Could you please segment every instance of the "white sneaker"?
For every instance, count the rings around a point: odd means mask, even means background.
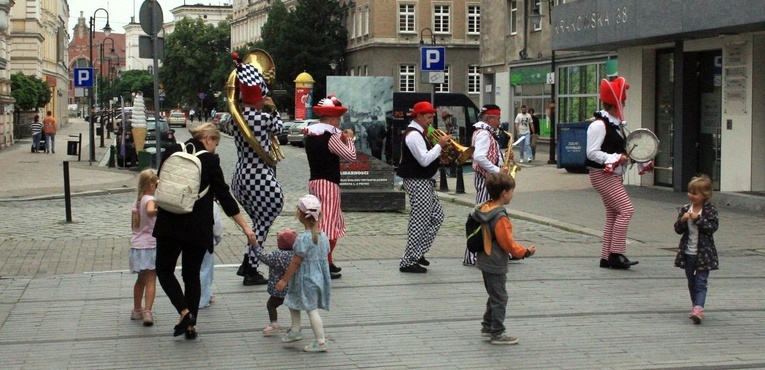
[[[522,159],[520,159],[520,163],[524,163],[524,160]]]
[[[280,339],[284,343],[289,343],[297,341],[302,340],[302,336],[301,331],[289,331],[285,336]]]
[[[306,352],[325,352],[327,351],[327,347],[326,342],[322,343],[316,342],[314,342],[310,344],[305,346],[303,350]]]

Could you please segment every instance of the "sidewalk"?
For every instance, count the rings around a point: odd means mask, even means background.
[[[6,200],[33,199],[39,197],[49,197],[64,194],[64,185],[63,162],[68,160],[69,166],[70,189],[72,193],[105,191],[109,189],[127,188],[133,190],[136,173],[125,170],[110,169],[106,167],[110,145],[114,137],[105,140],[104,148],[99,147],[101,137],[95,136],[95,162],[89,163],[89,137],[88,122],[78,118],[71,118],[68,125],[59,129],[56,135],[56,153],[30,153],[31,137],[18,140],[13,147],[7,150],[0,151],[0,166],[3,170],[0,192],[0,201]],[[67,140],[77,140],[78,134],[82,134],[81,161],[77,162],[77,156],[67,155]]]

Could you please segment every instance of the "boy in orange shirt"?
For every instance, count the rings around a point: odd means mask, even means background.
[[[525,247],[514,241],[512,226],[504,207],[512,200],[515,184],[514,179],[508,175],[499,173],[487,176],[485,184],[491,200],[484,203],[477,205],[470,216],[483,224],[489,224],[490,228],[483,228],[484,247],[483,251],[478,252],[476,259],[476,267],[482,271],[485,288],[489,296],[486,306],[486,310],[483,317],[481,335],[487,337],[491,337],[491,344],[504,345],[518,344],[518,339],[505,333],[504,321],[508,297],[506,289],[509,255],[520,259],[534,255],[536,250],[535,246]]]

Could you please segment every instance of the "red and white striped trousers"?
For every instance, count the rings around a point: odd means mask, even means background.
[[[626,242],[628,226],[634,211],[633,205],[624,187],[622,176],[606,173],[601,169],[590,169],[589,174],[590,181],[593,186],[600,195],[606,210],[606,222],[603,230],[601,258],[608,259],[611,253],[626,254]]]

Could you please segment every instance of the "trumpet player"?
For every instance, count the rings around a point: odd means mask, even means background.
[[[443,149],[451,139],[451,135],[442,135],[435,144],[431,143],[427,136],[427,129],[432,123],[437,110],[433,108],[430,102],[424,101],[415,104],[410,115],[413,119],[404,132],[403,144],[401,148],[401,160],[396,174],[403,179],[403,186],[410,200],[410,216],[407,233],[407,243],[405,252],[400,263],[400,271],[406,273],[426,273],[429,262],[424,256],[430,249],[444,218],[444,213],[435,191],[435,181],[440,164],[439,158]]]
[[[256,247],[263,245],[273,222],[282,211],[284,200],[281,188],[275,176],[275,168],[266,163],[250,145],[242,132],[236,129],[233,136],[237,149],[237,160],[232,180],[232,191],[237,200],[249,215],[253,223],[252,229],[257,238],[256,242],[247,244],[240,275],[244,276],[243,285],[261,285],[269,283],[257,270],[258,262],[255,252]],[[237,53],[232,54],[237,65],[236,70],[237,83],[241,92],[242,115],[253,135],[265,151],[269,151],[271,147],[271,134],[281,132],[283,124],[278,110],[273,109],[273,113],[267,113],[262,109],[267,106],[273,107],[273,101],[267,96],[269,92],[263,75],[254,65],[242,62]]]
[[[475,149],[472,158],[472,164],[474,171],[474,183],[476,190],[476,204],[481,204],[489,200],[489,195],[486,185],[486,179],[489,174],[503,173],[507,174],[508,170],[503,167],[504,157],[495,135],[501,123],[500,121],[501,111],[497,105],[491,104],[487,104],[482,107],[479,116],[480,120],[473,125],[474,129],[472,139],[472,145]],[[470,266],[475,265],[476,261],[476,255],[466,249],[464,254],[463,265]]]
[[[322,208],[322,215],[319,221],[319,228],[327,235],[330,245],[328,259],[331,279],[341,278],[341,268],[335,265],[332,254],[339,238],[345,235],[346,231],[343,214],[341,210],[340,181],[340,159],[350,162],[356,161],[355,135],[352,129],[340,130],[341,117],[348,111],[333,94],[319,101],[318,105],[313,107],[313,111],[319,116],[319,122],[305,128],[306,143],[305,148],[310,170],[310,177],[308,185],[309,194],[316,196],[321,202]]]

